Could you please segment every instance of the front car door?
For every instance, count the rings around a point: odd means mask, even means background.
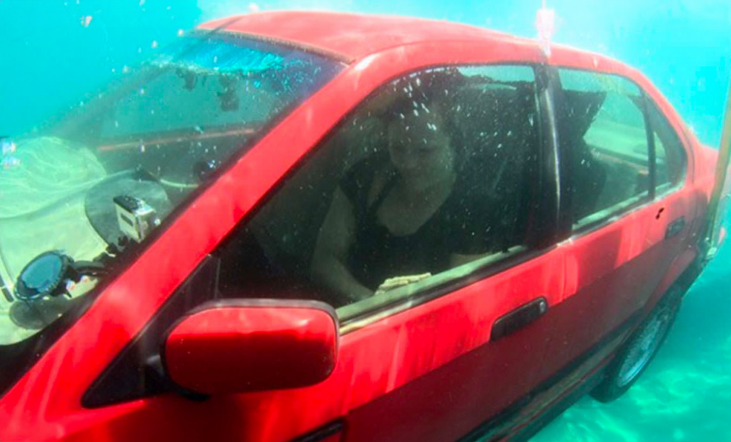
[[[208,438],[246,440],[282,440],[315,432],[316,438],[336,437],[346,424],[346,440],[443,440],[498,432],[513,414],[499,412],[527,404],[543,359],[548,333],[540,317],[563,295],[563,250],[550,246],[551,208],[539,203],[541,192],[555,193],[555,174],[537,172],[553,153],[539,109],[541,91],[532,68],[515,64],[538,61],[535,49],[504,43],[504,47],[445,44],[391,50],[351,67],[314,95],[207,188],[96,300],[86,313],[3,398],[3,411],[15,435],[31,429],[41,437],[132,439]],[[357,301],[313,278],[311,261],[321,237],[321,229],[344,175],[368,156],[384,153],[378,121],[365,121],[369,111],[388,110],[392,103],[371,92],[395,86],[389,81],[400,72],[400,90],[420,87],[439,74],[460,77],[459,83],[442,85],[438,92],[457,97],[451,112],[464,112],[458,124],[429,120],[425,128],[438,134],[449,129],[462,139],[465,189],[454,210],[460,234],[436,248],[451,251],[447,267],[436,267],[430,276]],[[177,391],[161,375],[155,353],[166,326],[200,301],[218,297],[324,299],[339,307],[342,334],[338,365],[328,380],[311,388],[216,397],[197,403],[189,392]],[[426,115],[430,106],[415,98],[412,114]],[[441,68],[441,53],[450,53],[450,67]],[[388,205],[388,191],[381,202]]]

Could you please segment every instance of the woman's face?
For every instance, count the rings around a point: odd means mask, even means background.
[[[427,112],[422,107],[406,114],[398,114],[388,122],[387,135],[390,157],[393,164],[401,174],[409,175],[414,174],[433,174],[453,169],[454,155],[449,136],[442,118],[434,110]]]

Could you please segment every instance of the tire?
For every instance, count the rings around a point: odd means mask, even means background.
[[[624,394],[639,378],[658,352],[665,340],[676,318],[683,292],[678,288],[673,288],[668,293],[659,303],[623,346],[608,367],[603,380],[590,394],[596,400],[603,403],[612,402]]]

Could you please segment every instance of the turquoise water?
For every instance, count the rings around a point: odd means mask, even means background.
[[[0,0],[0,135],[21,133],[42,126],[43,121],[88,98],[83,95],[122,75],[142,59],[177,38],[178,33],[208,19],[256,9],[263,10],[289,8],[404,14],[463,22],[527,36],[534,36],[533,21],[541,2],[533,0],[466,2],[366,0],[281,0],[256,2],[201,0]],[[666,344],[646,374],[627,395],[609,406],[583,399],[533,439],[539,441],[731,441],[731,429],[726,422],[731,418],[731,324],[728,313],[731,309],[731,273],[726,270],[731,259],[731,249],[721,250],[720,254],[688,294],[677,323]],[[564,0],[547,2],[559,14],[556,41],[607,54],[639,68],[661,89],[704,142],[715,146],[719,143],[722,114],[731,72],[731,4],[728,0],[640,1],[635,0],[597,1]]]

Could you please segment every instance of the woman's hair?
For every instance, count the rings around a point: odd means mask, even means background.
[[[448,134],[455,154],[455,170],[460,171],[465,159],[465,137],[457,122],[458,110],[455,103],[455,99],[464,81],[464,77],[456,69],[448,68],[441,68],[415,73],[393,82],[385,93],[393,95],[382,115],[384,122],[388,123],[402,119],[409,114],[436,113],[443,122],[444,126],[443,130]]]

